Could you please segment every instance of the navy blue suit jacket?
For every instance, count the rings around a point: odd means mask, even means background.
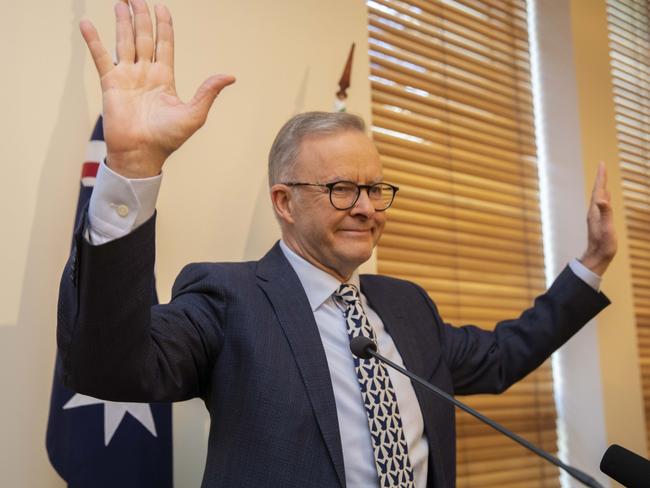
[[[334,396],[325,354],[311,309],[301,283],[277,244],[260,261],[239,263],[201,263],[187,266],[176,279],[170,304],[152,306],[155,223],[153,218],[130,235],[100,246],[90,246],[77,231],[74,245],[61,282],[58,323],[58,341],[66,386],[88,395],[116,401],[177,401],[199,396],[204,400],[212,418],[203,487],[345,487],[344,465]],[[388,329],[408,369],[453,394],[500,392],[536,368],[584,324],[610,302],[575,276],[570,270],[564,270],[552,287],[516,320],[500,322],[493,333],[470,326],[455,328],[444,323],[425,291],[411,282],[367,274],[361,277],[361,289]],[[452,487],[455,483],[455,431],[453,407],[415,386],[430,449],[428,487]]]

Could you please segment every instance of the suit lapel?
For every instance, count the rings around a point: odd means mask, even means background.
[[[272,304],[279,322],[288,341],[305,386],[320,430],[335,468],[341,486],[345,488],[345,481],[343,457],[335,400],[325,353],[309,302],[297,276],[284,256],[277,243],[263,259],[259,261],[257,269],[258,283]]]
[[[427,377],[426,365],[431,362],[427,359],[416,334],[409,330],[409,324],[406,323],[407,315],[400,300],[385,294],[377,284],[366,276],[360,276],[361,284],[361,290],[373,310],[378,314],[396,346],[406,368],[419,375]]]

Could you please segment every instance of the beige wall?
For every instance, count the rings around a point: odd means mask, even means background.
[[[370,107],[365,6],[361,0],[193,1],[168,0],[174,18],[177,37],[177,87],[186,100],[205,77],[216,72],[234,73],[239,81],[219,98],[205,127],[168,161],[160,197],[157,272],[161,300],[167,300],[173,278],[185,263],[198,260],[238,260],[259,258],[279,236],[268,202],[265,167],[268,148],[279,126],[296,111],[332,109],[337,85],[351,42],[358,44],[348,108],[368,120]],[[59,275],[67,254],[85,144],[102,103],[97,78],[76,26],[84,14],[93,20],[108,45],[113,37],[112,2],[78,0],[19,2],[2,1],[0,54],[4,64],[0,85],[2,114],[0,118],[0,199],[6,228],[0,254],[0,358],[0,389],[3,398],[0,414],[0,487],[64,486],[47,462],[44,439],[55,347],[56,298]],[[175,466],[177,486],[199,486],[204,458],[206,416],[200,402],[189,402],[174,407]]]

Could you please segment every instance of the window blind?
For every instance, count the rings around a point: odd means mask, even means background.
[[[384,165],[384,179],[401,187],[393,207],[388,212],[388,222],[378,249],[378,272],[420,283],[434,299],[445,321],[458,325],[470,323],[491,329],[497,321],[518,316],[545,287],[529,53],[525,0],[368,0],[372,98],[372,132]],[[457,413],[457,487],[514,487],[559,486],[559,472],[532,454],[466,414]],[[551,452],[556,451],[556,422],[551,365],[549,361],[503,395],[482,395],[463,398],[468,404]]]
[[[650,3],[642,0],[607,0],[610,47],[610,54],[620,161],[622,178],[625,217],[628,236],[635,313],[639,348],[639,357],[642,380],[648,443],[650,447],[650,151]]]

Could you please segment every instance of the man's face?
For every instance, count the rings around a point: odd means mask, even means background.
[[[374,247],[382,233],[385,222],[385,213],[375,211],[366,191],[362,190],[358,200],[354,206],[347,210],[337,210],[331,205],[327,190],[319,187],[291,187],[292,199],[291,211],[292,221],[285,228],[285,241],[306,260],[345,281],[357,267],[370,258]],[[382,181],[382,169],[377,150],[369,138],[359,131],[350,130],[328,135],[309,136],[302,141],[298,158],[291,180],[295,182],[303,182],[324,184],[339,181],[350,181],[360,184],[374,184]]]

